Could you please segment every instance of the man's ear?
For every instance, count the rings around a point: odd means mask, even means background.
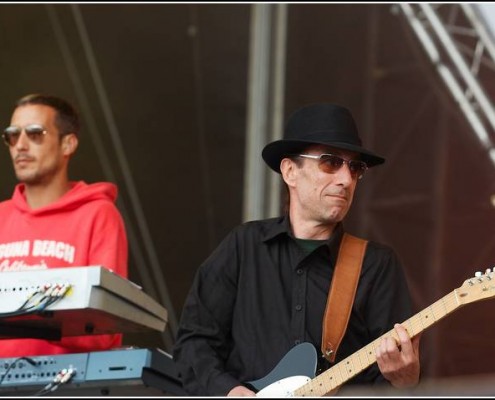
[[[66,156],[70,156],[75,153],[76,150],[78,146],[78,139],[76,134],[70,133],[71,134],[64,135],[62,138],[62,150],[64,155]]]
[[[298,173],[298,169],[294,161],[288,158],[284,158],[281,162],[280,167],[282,177],[284,181],[289,187],[293,187],[295,185],[297,173]]]

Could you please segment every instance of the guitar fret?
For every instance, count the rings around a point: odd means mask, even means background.
[[[339,386],[346,381],[342,375],[342,369],[343,365],[340,363],[335,366],[337,371],[338,371],[339,375],[338,377],[340,377],[340,382],[338,379],[336,382],[338,387]]]
[[[345,380],[349,379],[350,375],[351,377],[354,370],[352,361],[353,360],[348,357],[344,367],[345,367],[344,372],[346,376],[347,379]]]
[[[367,356],[366,355],[366,347],[363,347],[360,351],[359,349],[359,353],[361,357],[361,368],[365,369],[368,364],[369,366],[369,360]],[[364,360],[363,358],[364,356]]]
[[[329,392],[331,390],[339,386],[339,385],[337,382],[335,374],[335,371],[329,375],[329,377],[328,384],[329,382],[330,386],[329,390],[322,394],[325,394]],[[322,379],[324,378],[323,376]]]
[[[364,368],[362,368],[361,360],[358,353],[355,354],[351,356],[353,363],[355,372],[356,371],[360,371]]]
[[[447,308],[448,304],[448,300],[453,300],[451,299],[446,299],[446,297],[445,297],[441,299],[442,301],[442,303],[445,309],[445,313],[448,314],[450,312],[448,306]]]
[[[407,320],[409,327],[409,329],[410,333],[409,331],[410,336],[414,336],[417,332],[415,331],[414,326],[412,319],[412,318],[408,320]]]
[[[368,361],[368,365],[370,365],[376,360],[375,355],[375,351],[374,353],[375,348],[373,344],[375,343],[373,342],[372,342],[366,346],[366,353]]]
[[[307,396],[306,395],[313,396],[314,394],[315,388],[318,384],[318,377],[316,377],[316,378],[309,382],[305,385],[300,388],[296,389],[295,393],[294,391],[294,396]],[[299,395],[296,393],[305,387],[307,387],[306,392],[307,393],[299,394]]]
[[[439,319],[438,318],[436,314],[435,315],[435,311],[434,304],[429,307],[430,309],[431,315],[432,315],[435,322]]]
[[[434,321],[432,320],[431,315],[427,309],[425,309],[424,312],[421,313],[421,320],[423,324],[424,328],[426,328],[432,325]]]
[[[321,377],[319,381],[320,392],[318,392],[322,395],[332,390],[331,381],[325,380],[324,377]]]
[[[425,325],[423,321],[422,315],[421,313],[410,319],[414,327],[413,330],[415,333],[421,332],[425,329]]]
[[[422,331],[426,328],[425,327],[423,323],[423,320],[421,315],[421,311],[418,315],[418,318],[421,325],[421,329]]]
[[[336,378],[335,374],[330,374],[330,376],[327,376],[321,375],[316,378],[315,377],[315,382],[317,382],[317,386],[312,388],[310,392],[312,396],[316,395],[318,396],[322,396],[328,393],[336,387],[340,385],[335,382]]]
[[[362,352],[360,349],[356,354],[357,358],[359,362],[359,369],[362,370],[365,368],[365,364],[363,363],[362,356]]]

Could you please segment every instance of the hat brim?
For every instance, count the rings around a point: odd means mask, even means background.
[[[360,159],[364,161],[370,168],[384,163],[385,159],[359,146],[347,143],[339,142],[320,142],[300,140],[279,140],[270,143],[265,146],[262,152],[262,156],[264,160],[271,169],[278,173],[281,173],[280,166],[281,160],[291,154],[296,154],[310,145],[322,145],[329,146],[345,150],[356,152],[360,154]]]

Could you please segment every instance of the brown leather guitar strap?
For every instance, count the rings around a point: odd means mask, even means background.
[[[323,324],[322,339],[322,351],[325,358],[331,362],[334,362],[337,350],[344,335],[349,319],[357,287],[366,248],[368,242],[364,240],[346,233],[344,233],[340,247],[330,289],[328,296]]]

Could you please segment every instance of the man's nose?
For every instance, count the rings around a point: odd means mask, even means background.
[[[15,146],[18,149],[28,148],[29,139],[24,129],[23,128],[21,132],[19,135],[16,143]]]

